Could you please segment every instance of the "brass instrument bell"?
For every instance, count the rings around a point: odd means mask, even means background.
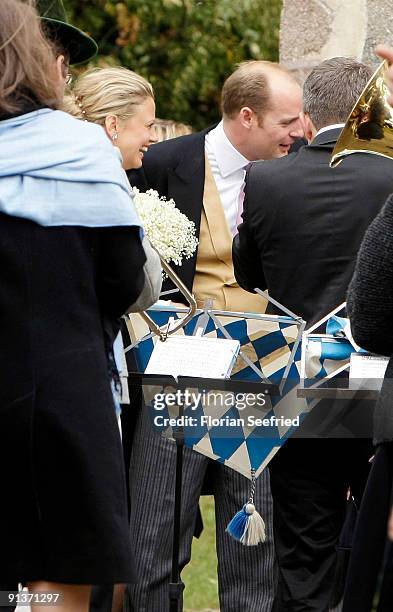
[[[387,62],[383,61],[369,81],[357,101],[346,123],[341,132],[333,151],[329,167],[336,167],[346,156],[356,153],[369,153],[393,159],[393,109],[386,100],[390,93],[386,83],[385,77],[388,66]]]

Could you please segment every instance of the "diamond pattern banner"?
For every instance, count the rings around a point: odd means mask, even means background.
[[[308,410],[306,400],[297,398],[296,392],[300,377],[300,340],[305,322],[288,316],[263,315],[206,310],[198,312],[179,334],[193,335],[199,327],[207,337],[239,339],[241,349],[231,375],[231,381],[260,382],[260,392],[249,394],[245,384],[243,392],[193,389],[188,389],[191,399],[187,405],[183,404],[179,413],[179,404],[167,406],[163,400],[158,411],[156,403],[157,394],[163,395],[163,387],[144,386],[144,401],[157,431],[168,437],[173,437],[173,426],[168,420],[183,417],[182,428],[185,445],[251,478],[251,469],[258,476],[296,427],[293,423],[300,423]],[[159,337],[153,337],[146,323],[137,315],[133,314],[126,317],[125,351],[133,350],[140,373],[145,370],[155,343]],[[166,326],[171,318],[176,320],[184,315],[173,307],[155,307],[147,312],[159,326]],[[280,395],[269,395],[264,393],[264,381],[280,385]]]
[[[349,369],[351,354],[355,352],[366,353],[363,349],[354,345],[350,329],[349,319],[341,316],[336,316],[338,312],[345,311],[345,303],[343,303],[322,319],[313,325],[313,327],[303,333],[302,344],[302,363],[301,370],[306,386],[311,386],[317,381],[322,381],[328,377],[332,377],[337,373]],[[314,332],[323,326],[326,327],[326,333],[316,333]]]

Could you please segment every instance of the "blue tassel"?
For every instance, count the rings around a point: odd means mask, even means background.
[[[246,531],[250,515],[246,511],[247,504],[245,504],[241,510],[234,516],[226,528],[226,532],[230,534],[232,537],[238,541],[241,541]]]

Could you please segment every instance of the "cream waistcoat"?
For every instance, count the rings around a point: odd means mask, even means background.
[[[213,309],[222,310],[265,313],[267,303],[265,299],[255,294],[250,293],[240,288],[235,279],[232,258],[232,237],[208,159],[205,156],[205,180],[199,239],[199,243],[193,287],[193,291],[199,307],[203,307],[206,299],[213,299]]]

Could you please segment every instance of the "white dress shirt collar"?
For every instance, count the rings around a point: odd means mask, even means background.
[[[314,137],[314,138],[320,134],[329,130],[337,129],[341,129],[343,128],[345,124],[343,123],[339,123],[341,124],[334,124],[323,127],[319,130],[318,131]]]
[[[212,130],[207,133],[206,138],[217,162],[218,168],[221,175],[224,178],[241,169],[243,169],[249,164],[249,160],[242,155],[231,143],[224,131],[223,120]]]

